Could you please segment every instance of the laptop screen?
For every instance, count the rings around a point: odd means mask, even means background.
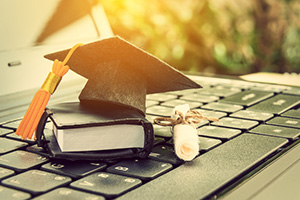
[[[78,43],[87,43],[102,38],[108,37],[113,35],[108,21],[102,6],[95,1],[88,1],[80,0],[76,1],[56,0],[45,1],[31,0],[4,0],[0,2],[0,22],[1,26],[0,37],[0,66],[1,70],[0,77],[1,82],[0,87],[0,96],[33,88],[40,87],[52,66],[51,61],[46,60],[43,55],[62,49],[69,48]],[[77,76],[71,72],[65,79],[72,79]]]
[[[98,28],[94,22],[92,10],[97,4],[92,1],[83,1],[79,0],[74,2],[70,1],[52,0],[48,1],[26,0],[5,0],[0,2],[0,7],[1,15],[0,22],[1,24],[0,51],[39,45],[44,44],[51,44],[81,39],[86,39],[99,37],[100,35]]]

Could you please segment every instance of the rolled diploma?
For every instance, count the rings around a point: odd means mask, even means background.
[[[177,156],[181,159],[186,161],[190,161],[194,159],[199,153],[199,148],[197,131],[192,125],[184,124],[178,124],[173,127],[173,137],[175,152]],[[175,107],[173,113],[173,119],[179,117],[175,115],[175,110],[177,110],[181,112],[185,115],[190,109],[188,104],[183,104],[185,105],[180,105]]]
[[[198,155],[199,151],[198,137],[196,129],[192,126],[187,124],[179,124],[174,126],[173,131],[173,136],[175,152],[177,156],[181,159],[186,161],[190,161],[192,160]]]

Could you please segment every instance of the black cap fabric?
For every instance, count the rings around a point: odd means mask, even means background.
[[[106,102],[128,106],[135,108],[145,113],[145,106],[146,94],[158,93],[163,92],[195,88],[201,88],[201,86],[190,79],[182,73],[161,60],[117,36],[84,45],[78,48],[73,54],[68,62],[70,69],[88,79],[87,83],[79,96],[80,101],[85,101]],[[45,58],[52,60],[63,60],[70,49],[46,55]]]

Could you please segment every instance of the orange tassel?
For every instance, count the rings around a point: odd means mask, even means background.
[[[52,67],[52,72],[49,73],[47,78],[42,86],[35,95],[17,130],[14,134],[21,136],[22,139],[26,140],[26,138],[31,139],[36,130],[41,117],[51,96],[54,92],[58,85],[61,79],[69,70],[69,66],[65,65],[73,53],[78,47],[83,44],[77,44],[70,50],[63,62],[55,60]],[[36,136],[33,138],[36,139]]]

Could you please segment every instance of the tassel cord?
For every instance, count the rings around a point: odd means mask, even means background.
[[[27,138],[31,139],[36,130],[37,127],[41,117],[46,107],[51,95],[54,91],[59,83],[61,77],[65,75],[68,71],[69,70],[69,66],[65,65],[68,61],[73,53],[78,47],[82,45],[83,44],[77,44],[69,51],[63,62],[61,62],[56,59],[53,64],[52,67],[52,73],[59,78],[59,81],[54,83],[54,90],[52,86],[53,91],[47,91],[47,89],[45,90],[42,86],[42,88],[38,90],[29,106],[29,107],[22,120],[15,134],[21,136],[22,139],[26,140]],[[48,77],[46,80],[46,84],[53,84],[52,82],[48,83]],[[36,134],[35,137],[33,138],[36,138]]]

